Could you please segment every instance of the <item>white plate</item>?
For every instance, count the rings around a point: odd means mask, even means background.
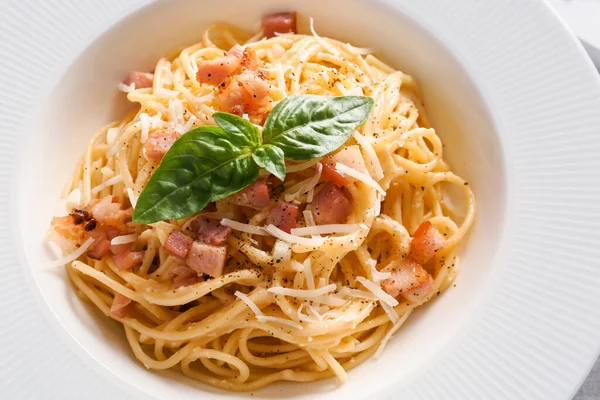
[[[0,346],[2,398],[36,398],[216,398],[250,396],[222,392],[183,378],[175,372],[151,373],[134,361],[118,326],[84,305],[74,296],[62,270],[48,271],[41,266],[50,258],[41,242],[60,191],[95,129],[123,113],[123,96],[114,91],[116,83],[131,69],[147,69],[173,47],[198,40],[202,27],[218,19],[250,28],[266,10],[297,9],[304,18],[315,17],[319,33],[375,48],[384,59],[417,77],[434,124],[446,145],[446,153],[455,170],[468,178],[476,193],[480,213],[465,249],[458,286],[412,317],[411,322],[396,335],[380,360],[370,360],[350,373],[350,382],[339,388],[333,379],[311,384],[279,384],[253,394],[253,398],[290,396],[298,398],[508,399],[568,399],[574,394],[600,350],[600,162],[600,80],[576,40],[547,5],[538,1],[474,0],[367,1],[349,0],[271,0],[262,2],[179,0],[158,2],[109,0],[95,2],[31,0],[2,6],[0,52],[0,185],[2,285],[0,292]]]

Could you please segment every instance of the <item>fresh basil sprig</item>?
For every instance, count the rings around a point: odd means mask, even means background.
[[[254,125],[247,120],[228,113],[216,112],[213,116],[218,126],[203,126],[183,134],[171,147],[141,193],[133,214],[133,221],[139,223],[151,223],[163,220],[183,218],[201,211],[208,203],[228,196],[246,187],[257,179],[260,166],[281,180],[285,178],[285,158],[305,160],[323,156],[335,150],[345,143],[353,130],[367,119],[373,105],[372,98],[361,96],[346,96],[336,97],[309,95],[293,95],[285,98],[274,107],[267,119],[261,134],[260,128]]]

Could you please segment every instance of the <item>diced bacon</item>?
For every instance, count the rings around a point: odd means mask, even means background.
[[[130,73],[123,82],[124,85],[129,86],[133,83],[135,85],[135,89],[148,88],[152,87],[153,83],[154,75],[153,73],[149,73],[136,71]]]
[[[80,245],[87,239],[87,235],[84,229],[85,223],[75,224],[74,218],[70,215],[61,217],[54,217],[51,222],[51,229],[58,233],[66,239],[71,240],[75,242]]]
[[[278,202],[276,206],[270,210],[267,220],[266,225],[274,225],[278,228],[290,234],[291,229],[296,228],[296,220],[299,210],[297,206],[291,203],[285,202]]]
[[[110,309],[110,313],[112,317],[117,318],[122,318],[127,316],[133,309],[136,303],[131,299],[119,293],[116,293],[113,302]]]
[[[382,288],[391,296],[396,297],[402,294],[408,299],[412,301],[421,294],[430,292],[432,285],[432,278],[422,266],[421,264],[410,258],[408,258],[401,261],[391,270],[392,276],[382,282]]]
[[[119,231],[123,232],[127,230],[126,223],[131,221],[133,209],[121,210],[121,206],[118,202],[118,197],[107,196],[100,200],[94,200],[90,202],[86,208],[97,223],[101,225],[114,227]]]
[[[420,286],[407,291],[403,292],[403,296],[408,300],[412,302],[416,302],[428,295],[432,291],[434,286],[434,282],[433,278],[429,275],[428,280]]]
[[[169,234],[164,244],[164,249],[172,255],[180,258],[185,259],[193,242],[192,238],[177,230],[172,230]]]
[[[216,278],[221,275],[227,258],[226,246],[214,246],[198,241],[194,241],[186,259],[187,265],[199,274],[206,274]]]
[[[186,266],[179,266],[174,270],[173,287],[174,289],[184,286],[188,286],[202,281],[202,279],[197,272]]]
[[[269,93],[269,86],[268,82],[263,79],[260,79],[255,73],[246,72],[241,74],[236,77],[237,81],[239,82],[250,96],[258,102],[265,98]]]
[[[272,107],[272,100],[269,95],[269,85],[265,78],[266,74],[258,68],[263,65],[250,48],[244,48],[241,57],[241,66],[218,85],[218,92],[213,102],[214,108],[238,115],[248,114],[252,122],[261,124]],[[236,57],[239,57],[240,48],[234,47],[228,54],[236,51]]]
[[[191,226],[193,231],[197,233],[199,241],[212,245],[218,246],[226,244],[227,237],[231,230],[231,228],[221,225],[220,221],[202,216],[198,216],[192,221]]]
[[[232,200],[234,204],[259,210],[269,206],[270,202],[268,187],[265,179],[259,178],[249,186],[238,192],[233,195]]]
[[[270,89],[268,83],[258,76],[251,74],[243,74],[226,80],[219,93],[215,98],[213,102],[217,109],[240,116],[244,114],[248,114],[252,122],[258,124],[262,124],[272,106],[272,99],[264,94]]]
[[[94,241],[85,254],[90,258],[100,260],[110,252],[111,246],[110,240],[103,234],[97,237],[96,237]]]
[[[204,60],[199,62],[198,67],[198,71],[196,77],[199,83],[208,83],[216,86],[239,69],[242,64],[242,60],[244,52],[243,47],[236,45],[223,57],[213,60]]]
[[[327,182],[315,196],[312,204],[313,206],[313,214],[315,222],[319,225],[328,224],[340,224],[346,222],[353,209],[352,201],[347,197],[345,193],[332,182]]]
[[[113,245],[111,243],[110,250],[113,254],[119,254],[124,253],[132,249],[133,245],[133,243],[123,243],[125,244]]]
[[[113,221],[121,209],[120,204],[112,201],[112,196],[107,196],[102,199],[91,206],[91,213],[94,219],[101,224],[105,224],[108,220]]]
[[[128,270],[141,263],[142,263],[144,256],[144,251],[129,251],[124,253],[116,254],[112,257],[118,270]]]
[[[180,136],[181,135],[171,128],[167,130],[159,131],[152,133],[144,145],[145,152],[148,159],[158,161],[162,160],[162,159],[171,147]]]
[[[446,242],[444,237],[430,221],[425,221],[418,227],[413,236],[410,247],[409,256],[419,263],[424,264],[434,257],[435,253],[444,247]]]
[[[281,12],[264,16],[262,20],[262,26],[265,37],[270,38],[275,36],[275,33],[296,33],[296,12]]]
[[[341,163],[357,171],[368,175],[368,171],[361,153],[359,146],[355,145],[345,147],[336,153],[325,156],[322,161],[323,167],[322,176],[323,180],[334,182],[339,188],[356,180],[353,177],[347,176],[335,168],[336,163]]]

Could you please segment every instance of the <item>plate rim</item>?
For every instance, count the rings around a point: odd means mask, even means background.
[[[565,50],[569,51],[576,61],[570,62],[559,60],[573,66],[581,74],[579,83],[573,78],[571,83],[578,85],[585,81],[589,86],[583,93],[587,96],[600,95],[600,80],[591,62],[585,53],[581,45],[569,30],[565,23],[561,20],[557,13],[546,1],[524,5],[520,2],[518,9],[529,8],[529,12],[540,18],[544,18],[549,21],[548,26],[554,24],[555,28],[550,34],[555,35]],[[106,0],[84,5],[74,0],[63,0],[62,3],[77,8],[79,12],[91,15],[96,11],[102,11],[101,22],[87,26],[83,23],[79,28],[88,30],[81,36],[85,39],[72,42],[72,48],[66,51],[66,58],[74,58],[79,55],[79,52],[113,25],[137,10],[152,2],[152,0],[137,0],[125,3],[118,0]],[[29,271],[29,267],[22,254],[22,249],[18,246],[18,254],[13,254],[15,249],[11,250],[11,237],[18,237],[16,214],[10,214],[5,210],[13,210],[17,205],[16,191],[10,189],[8,193],[0,192],[0,205],[6,205],[10,207],[3,207],[2,219],[9,222],[0,225],[0,237],[10,239],[1,245],[4,251],[0,258],[5,266],[11,265],[9,272],[11,278],[17,281],[33,279]],[[19,111],[16,107],[25,103],[15,103],[7,96],[0,93],[0,104],[6,112],[0,114],[0,130],[3,138],[8,139],[0,147],[2,153],[15,156],[5,158],[0,164],[7,171],[18,170],[14,168],[19,164],[19,156],[20,152],[18,136],[10,132],[11,126],[18,125],[14,115],[19,115]],[[486,326],[480,326],[482,321],[473,321],[472,330],[463,339],[460,344],[451,349],[444,355],[444,359],[440,361],[440,365],[448,367],[460,360],[464,360],[466,354],[473,354],[473,347],[464,343],[472,341],[488,351],[498,351],[481,337],[488,334],[492,335],[488,331],[494,327],[501,331],[500,327],[496,326],[494,322],[486,322]],[[600,338],[592,340],[586,335],[586,346],[592,350],[588,353],[587,360],[583,360],[573,367],[570,380],[571,385],[557,387],[556,391],[557,397],[563,394],[573,396],[579,388],[600,352]],[[382,3],[388,3],[392,8],[402,9],[410,12],[409,17],[414,18],[422,27],[431,24],[427,18],[427,13],[433,11],[434,1],[424,1],[419,4],[411,4],[407,1],[401,0],[381,0]],[[482,15],[487,11],[494,12],[496,16],[507,14],[509,9],[517,10],[516,2],[502,5],[500,0],[491,1],[484,5],[474,0],[466,0],[461,3],[458,9],[479,9]],[[491,102],[499,108],[491,112],[495,123],[503,125],[504,119],[498,118],[501,110],[506,111],[504,95],[500,96],[497,90],[491,90],[491,84],[482,83],[478,86],[478,90],[482,91],[486,101]],[[40,313],[40,305],[43,310],[46,326],[52,326],[52,329],[61,329],[55,317],[47,313],[49,306],[45,304],[39,293],[28,293],[26,304],[28,308],[35,307],[34,312]],[[481,392],[480,383],[468,389],[461,388],[451,383],[453,377],[448,371],[439,375],[448,382],[443,384],[454,396],[463,394],[468,398]],[[108,372],[108,368],[98,368],[90,367],[90,363],[99,367],[95,361],[87,360],[83,357],[71,358],[72,359],[79,359],[82,365],[78,373],[82,380],[93,381],[96,376],[95,372],[101,369]],[[523,175],[514,176],[518,172],[507,170],[507,194],[518,196],[516,188],[522,189]],[[411,387],[398,388],[398,393],[402,390],[406,389],[407,398],[419,398],[419,390],[417,385],[427,385],[432,377],[420,376],[415,378]],[[8,78],[18,76],[16,69],[0,65],[0,82],[2,87],[12,87]],[[592,101],[582,97],[581,101],[587,101],[588,114],[582,112],[582,117],[589,123],[599,123],[595,126],[600,126],[600,115],[596,116],[591,113]],[[0,182],[6,188],[15,188],[17,177],[6,172],[0,175]],[[10,32],[13,37],[18,37],[22,27],[15,27],[7,17],[10,13],[6,13],[4,22],[0,15],[1,26],[10,27],[6,32]],[[481,80],[487,67],[485,67],[483,61],[479,64],[469,59],[469,65],[463,65],[468,71],[475,70],[479,74]],[[0,57],[7,60],[10,55],[14,45],[8,37],[8,44],[0,43]],[[454,55],[464,52],[468,55],[473,55],[469,51],[469,46],[465,42],[461,43],[450,43],[456,47],[453,52]],[[6,307],[0,310],[0,315],[10,321],[14,321],[13,328],[21,329],[26,327],[7,314]],[[502,273],[503,284],[507,284],[504,280],[515,279],[516,272],[507,267]],[[116,389],[118,394],[128,393],[133,396],[138,391],[127,385],[120,385],[122,388]],[[506,230],[520,234],[514,220],[506,221]],[[480,365],[487,359],[473,355],[469,355],[471,364]],[[0,337],[8,336],[15,339],[16,331],[10,332],[3,326],[0,330]],[[526,359],[528,366],[542,365],[545,358],[536,360]],[[495,312],[500,313],[500,319],[508,318],[498,310],[498,304],[507,307],[513,307],[515,304],[505,303],[497,303]],[[596,309],[600,309],[600,297],[596,296],[588,306],[594,305]],[[591,331],[596,330],[591,327],[600,328],[600,322],[590,322],[586,327]],[[18,296],[14,290],[0,294],[0,299],[6,299],[7,293],[14,296]],[[595,179],[595,182],[600,183],[600,174],[589,174],[588,178]],[[503,387],[499,389],[502,395],[516,394]],[[71,350],[63,343],[61,350],[71,353],[78,353]],[[464,383],[476,377],[469,375],[461,377]],[[39,95],[40,92],[35,92],[30,89],[25,95]],[[509,135],[508,139],[517,142],[521,139]],[[517,213],[508,213],[511,219],[517,219]],[[107,378],[115,375],[111,372],[101,374]],[[499,132],[506,133],[508,128],[499,127]],[[600,255],[600,250],[589,253],[596,256]],[[18,5],[23,9],[32,10],[26,5]],[[516,386],[520,388],[521,381],[516,379]],[[487,70],[486,74],[493,75],[494,71]],[[490,376],[485,376],[484,380],[489,383]],[[27,3],[35,8],[35,1]],[[23,332],[25,338],[32,332]],[[47,84],[42,91],[51,89]],[[600,227],[600,221],[594,223],[596,227]],[[540,358],[541,353],[531,353]],[[40,15],[36,21],[44,21]],[[482,306],[482,314],[484,307],[489,307],[488,303]],[[498,363],[499,370],[506,372]],[[505,248],[508,244],[504,242],[501,248]],[[517,203],[516,197],[509,200]],[[600,270],[597,274],[596,278],[600,277]],[[501,257],[508,259],[508,254]],[[0,354],[4,354],[4,350],[0,350]],[[431,374],[428,370],[424,375]],[[501,289],[506,291],[506,285]],[[395,393],[385,393],[390,396]],[[484,370],[489,374],[491,370]],[[443,43],[448,46],[448,41]],[[52,71],[46,71],[48,75]],[[518,158],[512,161],[518,162]],[[510,162],[511,169],[514,166]],[[532,198],[536,198],[533,192]],[[539,224],[533,226],[539,228]],[[14,6],[17,3],[10,3]],[[466,29],[459,32],[466,32]],[[455,42],[459,39],[455,37]],[[475,46],[472,42],[470,46]],[[588,266],[593,266],[591,262]],[[454,29],[458,29],[455,25]]]

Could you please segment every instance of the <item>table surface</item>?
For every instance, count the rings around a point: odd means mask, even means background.
[[[583,39],[590,44],[600,49],[600,0],[547,0],[554,7],[576,35]],[[599,359],[573,400],[596,400],[600,399],[600,361]]]

